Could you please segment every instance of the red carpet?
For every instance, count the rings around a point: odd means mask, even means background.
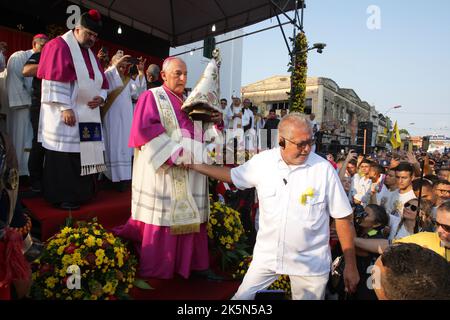
[[[137,300],[229,300],[237,290],[240,284],[240,281],[224,281],[220,282],[214,281],[210,281],[203,279],[189,279],[187,280],[180,277],[175,278],[170,280],[152,279],[148,281],[153,290],[145,290],[134,288],[130,291],[130,295]]]
[[[101,190],[89,203],[82,205],[80,209],[72,211],[72,216],[74,220],[89,220],[96,217],[98,221],[107,229],[123,224],[127,221],[130,216],[131,210],[131,191],[121,193],[113,190]],[[40,223],[41,235],[41,240],[44,241],[59,231],[65,220],[69,215],[69,211],[59,209],[52,206],[43,199],[44,198],[30,198],[22,200],[23,205],[30,210],[32,217]]]

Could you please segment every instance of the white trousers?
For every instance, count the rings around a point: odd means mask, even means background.
[[[11,141],[14,146],[16,153],[18,164],[19,175],[29,175],[28,164],[29,154],[30,154],[29,150],[32,146],[33,132],[31,123],[30,118],[30,106],[26,106],[14,107],[9,110],[9,134]]]
[[[263,266],[256,266],[252,263],[235,295],[233,296],[232,300],[253,300],[257,292],[268,288],[279,276],[279,275],[268,269]],[[297,276],[289,275],[291,284],[292,300],[323,300],[325,296],[326,285],[327,285],[329,274],[318,276]]]

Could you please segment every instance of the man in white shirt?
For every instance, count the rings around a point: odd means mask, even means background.
[[[395,171],[396,177],[399,189],[394,192],[391,197],[391,202],[387,207],[392,211],[387,213],[397,216],[401,216],[400,215],[403,211],[404,204],[410,200],[416,198],[412,186],[412,181],[414,178],[414,167],[410,164],[406,162],[402,162],[394,169]]]
[[[359,173],[354,175],[352,179],[352,194],[354,194],[353,198],[355,203],[358,204],[362,203],[363,198],[370,190],[372,182],[369,176],[369,172],[371,161],[367,159],[361,161],[359,168]]]
[[[379,164],[374,162],[370,165],[369,174],[369,178],[372,182],[370,190],[363,196],[362,201],[363,207],[370,203],[379,204],[378,200],[381,193],[387,187],[383,184],[386,176],[384,173],[384,168]]]
[[[234,130],[242,128],[242,115],[243,117],[241,99],[238,97],[233,97],[232,100],[231,111],[232,117],[230,123],[230,128]]]
[[[374,163],[370,166],[369,175],[372,180],[372,184],[370,192],[370,204],[376,204],[384,207],[386,211],[389,215],[389,223],[390,233],[388,239],[393,240],[397,236],[397,232],[398,226],[401,220],[399,216],[389,213],[393,212],[393,201],[391,197],[398,196],[397,180],[395,176],[395,170],[389,169],[386,175],[381,174],[382,167],[378,164]]]
[[[352,221],[352,210],[335,170],[328,162],[311,151],[314,141],[310,122],[297,113],[292,113],[282,119],[279,125],[279,148],[268,150],[256,155],[244,164],[233,169],[202,164],[186,164],[189,168],[217,179],[232,183],[240,189],[256,187],[260,206],[259,228],[251,265],[241,285],[233,299],[253,299],[258,291],[266,288],[283,273],[290,276],[293,299],[323,299],[330,269],[331,259],[329,244],[329,220],[331,215],[336,221],[336,228],[346,261],[344,275],[346,289],[350,292],[354,291],[359,280],[355,257],[353,240],[355,233]]]
[[[246,150],[252,151],[257,147],[256,142],[255,119],[254,114],[251,108],[252,106],[251,101],[246,98],[243,103],[242,114],[243,112],[242,121],[242,127],[244,131],[245,145]]]
[[[8,131],[16,151],[18,162],[19,175],[29,175],[28,165],[29,151],[32,145],[33,131],[30,119],[30,113],[32,86],[32,77],[24,77],[22,71],[25,64],[33,54],[40,51],[49,39],[41,37],[44,35],[40,34],[34,37],[32,43],[32,49],[25,51],[18,51],[12,54],[9,59],[7,64],[6,87],[8,94],[8,100],[10,109],[8,123]]]
[[[383,187],[381,189],[377,194],[376,192],[376,203],[374,203],[384,207],[387,213],[389,213],[393,211],[393,209],[388,205],[391,205],[391,198],[394,193],[398,190],[398,186],[397,181],[395,174],[395,170],[391,169],[388,169],[385,176],[383,183]]]
[[[316,135],[317,132],[320,131],[320,123],[319,125],[315,119],[315,114],[313,113],[310,114],[310,119],[312,126],[313,130],[313,134]]]
[[[223,111],[223,115],[224,127],[226,129],[228,129],[230,125],[230,123],[232,119],[233,114],[231,109],[229,105],[228,107],[228,103],[227,99],[223,98],[220,100],[220,104]]]

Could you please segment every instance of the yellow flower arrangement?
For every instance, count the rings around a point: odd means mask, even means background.
[[[218,201],[213,203],[211,200],[210,213],[207,230],[209,239],[210,239],[215,249],[220,252],[222,267],[223,270],[240,261],[242,257],[248,254],[246,250],[247,246],[245,232],[241,221],[239,212]]]
[[[129,251],[121,240],[108,232],[95,221],[89,222],[79,222],[77,227],[66,227],[47,241],[41,257],[33,263],[33,279],[32,296],[37,299],[78,300],[104,300],[127,299],[129,290],[135,281],[137,260]],[[79,277],[80,289],[68,287],[68,283],[76,284],[76,281],[71,282],[70,277],[74,275],[72,267],[79,268]]]
[[[283,290],[289,298],[290,296],[291,298],[291,288],[289,276],[285,275],[280,275],[277,280],[276,280],[267,288],[270,290]],[[252,260],[252,256],[245,256],[239,264],[232,276],[235,279],[243,279],[249,267]]]

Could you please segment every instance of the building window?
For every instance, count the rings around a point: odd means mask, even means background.
[[[274,102],[276,103],[272,103],[272,108],[275,109],[289,109],[289,102]]]
[[[333,117],[334,119],[338,119],[339,118],[340,108],[339,104],[336,104],[336,108],[333,111]]]
[[[309,98],[305,99],[305,104],[304,113],[307,114],[311,114],[312,112],[312,98]]]

